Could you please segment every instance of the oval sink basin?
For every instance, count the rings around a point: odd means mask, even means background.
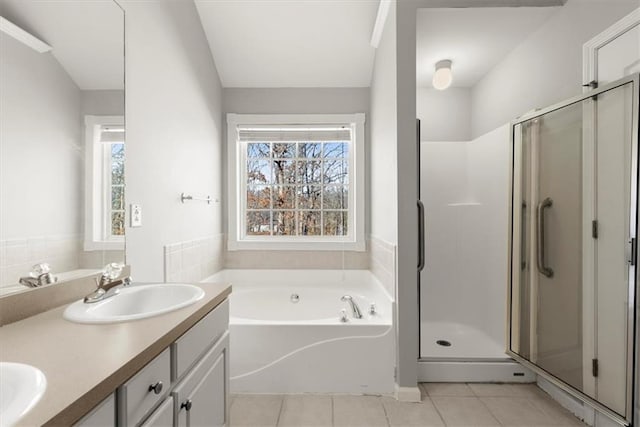
[[[38,369],[32,366],[19,363],[0,362],[0,426],[5,427],[14,425],[17,421],[33,408],[40,399],[44,393],[46,388],[46,379],[44,374]]]
[[[63,317],[70,321],[80,323],[112,323],[128,321],[151,317],[179,309],[192,304],[204,297],[204,291],[198,287],[186,284],[149,284],[147,285],[133,286],[121,288],[118,294],[95,303],[86,303],[80,300],[68,306],[64,312]]]

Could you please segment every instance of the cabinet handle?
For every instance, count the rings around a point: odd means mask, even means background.
[[[187,400],[181,404],[180,409],[186,409],[186,411],[190,411],[192,407],[192,401],[189,399]]]
[[[163,384],[162,381],[159,381],[154,384],[149,386],[148,391],[150,392],[152,391],[157,395],[161,393],[163,388]]]

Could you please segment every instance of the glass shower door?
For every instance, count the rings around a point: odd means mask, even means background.
[[[637,183],[638,79],[636,75],[560,105],[533,114],[513,124],[512,224],[511,241],[510,334],[509,353],[561,387],[614,416],[628,420],[631,412],[632,335],[633,325]]]

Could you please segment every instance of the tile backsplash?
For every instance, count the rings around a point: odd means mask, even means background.
[[[369,268],[376,278],[380,281],[391,297],[395,300],[396,263],[396,246],[374,236],[370,236],[369,247]]]
[[[0,241],[0,286],[8,286],[17,284],[20,277],[28,275],[33,265],[41,263],[48,263],[53,273],[74,270],[80,268],[81,264],[82,241],[80,235],[69,235],[67,236],[54,236],[11,239]]]
[[[169,244],[164,246],[164,278],[165,282],[198,282],[215,273],[223,268],[223,245],[224,239],[222,234],[213,236]]]

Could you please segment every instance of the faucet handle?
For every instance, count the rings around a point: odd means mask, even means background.
[[[340,312],[340,316],[339,318],[342,323],[344,323],[348,322],[348,318],[347,311],[344,309],[343,308]]]
[[[46,274],[50,272],[50,265],[47,263],[39,263],[41,264],[36,264],[32,266],[32,271],[30,272],[30,276],[36,278],[44,274]]]
[[[102,277],[109,280],[114,280],[119,277],[122,271],[124,266],[123,264],[115,263],[110,263],[105,266],[105,267],[102,274]]]
[[[369,309],[369,313],[370,315],[374,315],[378,313],[377,312],[376,303],[371,301]]]

